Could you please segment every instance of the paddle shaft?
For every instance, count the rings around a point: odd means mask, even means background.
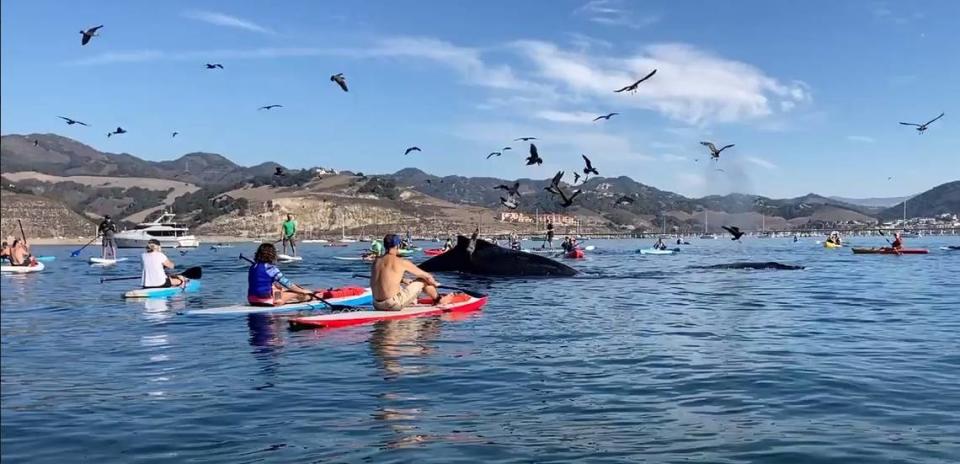
[[[71,252],[71,256],[75,257],[79,255],[84,249],[90,245],[99,238],[99,235],[97,235],[81,248]]]
[[[181,273],[174,275],[182,277],[188,279],[199,279],[202,275],[202,267],[192,267],[186,269]],[[143,276],[130,276],[126,277],[106,278],[100,278],[100,283],[112,281],[130,280],[139,279]]]
[[[332,310],[349,310],[353,309],[351,306],[334,304],[329,302],[322,298],[317,295],[317,292],[313,292],[309,294],[312,298],[328,306]],[[255,264],[254,261],[246,257],[241,253],[238,258],[245,260],[251,264]]]
[[[22,228],[22,223],[20,219],[17,220],[19,228],[21,232],[21,236],[24,242],[28,241],[26,239],[26,238],[23,227]]]
[[[435,288],[455,291],[467,294],[474,297],[480,297],[481,295],[474,291],[461,288],[448,286],[444,285],[437,285]],[[365,278],[369,279],[370,277],[369,275],[357,274],[353,274],[353,278]]]

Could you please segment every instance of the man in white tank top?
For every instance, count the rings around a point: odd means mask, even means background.
[[[142,273],[141,286],[144,288],[160,288],[176,286],[181,286],[185,281],[181,276],[167,276],[165,269],[172,269],[174,265],[161,250],[161,245],[159,241],[155,239],[149,239],[147,246],[147,251],[141,255],[142,265]]]

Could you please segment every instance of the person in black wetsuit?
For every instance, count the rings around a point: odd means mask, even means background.
[[[118,230],[117,225],[112,220],[110,215],[105,215],[103,220],[98,227],[98,234],[102,236],[102,242],[101,257],[104,259],[116,259],[117,255],[117,248],[114,235]]]

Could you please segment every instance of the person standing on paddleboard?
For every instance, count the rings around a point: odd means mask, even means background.
[[[437,304],[445,304],[451,300],[451,295],[447,295],[441,298],[436,288],[438,284],[431,274],[421,269],[410,261],[399,257],[398,252],[402,241],[399,235],[389,234],[384,237],[383,243],[386,250],[386,254],[376,259],[372,266],[370,282],[374,300],[373,305],[375,309],[383,311],[398,311],[416,302],[421,292],[425,293]],[[404,278],[406,273],[414,275],[416,280],[411,281]]]
[[[281,232],[282,236],[281,240],[282,242],[283,254],[286,254],[287,243],[289,242],[292,256],[296,256],[295,236],[297,227],[297,223],[293,218],[293,214],[287,214],[287,219],[282,224]]]
[[[174,269],[174,264],[161,250],[161,243],[156,239],[149,239],[146,248],[146,252],[141,254],[142,273],[141,280],[141,287],[145,289],[150,288],[159,288],[180,287],[185,285],[186,279],[178,275],[167,276],[166,269]]]
[[[254,257],[254,262],[248,270],[248,303],[254,306],[279,306],[284,304],[309,301],[315,298],[315,292],[304,288],[294,283],[284,276],[282,272],[276,267],[277,255],[275,246],[270,243],[263,243],[258,248]]]
[[[102,241],[101,258],[106,259],[116,259],[117,255],[117,248],[114,235],[118,230],[117,225],[112,220],[110,215],[105,215],[103,220],[99,225],[97,230],[98,234],[102,236]]]
[[[554,236],[554,229],[552,221],[548,221],[546,228],[546,240],[541,246],[542,249],[546,246],[549,246],[549,248],[552,248],[552,243]]]

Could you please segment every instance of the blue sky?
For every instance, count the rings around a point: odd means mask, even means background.
[[[2,133],[56,132],[110,152],[127,152],[152,160],[171,159],[192,151],[216,152],[247,165],[273,160],[292,167],[323,166],[372,172],[391,172],[410,165],[437,174],[548,178],[556,171],[581,169],[580,153],[590,156],[603,175],[627,175],[655,187],[695,196],[736,191],[780,197],[816,193],[852,196],[891,196],[915,193],[960,176],[956,146],[960,146],[959,1],[943,0],[918,2],[616,1],[448,2],[444,1],[286,2],[79,2],[2,1]],[[698,141],[737,144],[725,153],[716,172]],[[544,166],[525,167],[526,145],[511,140],[536,135]],[[656,68],[659,72],[634,94],[612,92]],[[942,112],[948,113],[922,136],[897,121],[924,122]],[[79,29],[105,24],[91,44],[81,47]],[[343,71],[352,91],[343,94],[328,78]],[[64,115],[90,123],[93,127],[67,126],[55,116]],[[515,149],[489,161],[484,156],[509,144]],[[622,113],[609,121],[591,122],[593,116],[610,112]],[[108,139],[104,134],[119,125],[130,133]],[[403,149],[415,144],[424,151],[403,157]],[[225,70],[206,71],[206,62],[223,63]],[[269,112],[256,109],[269,103],[285,106]]]

